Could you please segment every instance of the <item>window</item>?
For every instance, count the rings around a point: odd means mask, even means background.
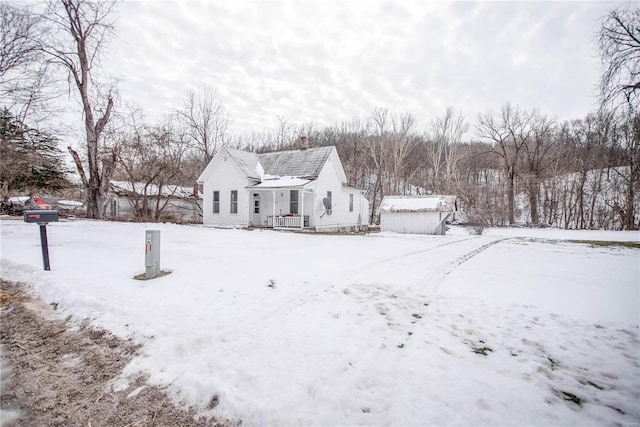
[[[219,191],[213,191],[213,213],[215,214],[219,214],[220,212],[220,196]]]
[[[230,213],[233,214],[237,214],[238,212],[238,191],[236,190],[231,190],[230,195]]]
[[[327,195],[326,200],[327,198],[327,204],[325,204],[326,212],[326,214],[331,215],[332,213],[332,193],[331,191],[327,191]]]
[[[349,212],[353,212],[353,203],[354,199],[353,194],[349,194]]]
[[[291,214],[298,214],[298,194],[299,196],[298,190],[290,190],[290,210],[289,210]]]

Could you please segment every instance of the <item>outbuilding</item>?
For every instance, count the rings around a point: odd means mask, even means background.
[[[381,231],[389,231],[401,233],[444,235],[446,230],[446,221],[453,221],[456,210],[456,197],[449,195],[427,195],[423,196],[386,196],[381,203],[380,212],[381,221],[380,226]]]

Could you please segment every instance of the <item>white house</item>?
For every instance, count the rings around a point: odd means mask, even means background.
[[[386,196],[381,203],[380,212],[381,221],[380,226],[381,231],[391,231],[401,233],[428,234],[441,235],[445,234],[447,220],[452,220],[456,211],[456,197],[444,195],[428,195],[426,196]]]
[[[203,223],[222,226],[261,227],[323,231],[349,230],[358,231],[366,229],[369,205],[363,190],[348,187],[345,173],[335,147],[327,146],[259,154],[231,149],[223,147],[213,158],[198,179],[203,195]]]

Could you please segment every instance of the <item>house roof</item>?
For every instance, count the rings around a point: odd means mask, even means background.
[[[326,146],[301,150],[292,150],[258,154],[234,149],[224,148],[227,152],[235,161],[246,176],[251,178],[258,179],[262,178],[261,174],[281,177],[285,176],[314,178],[318,177],[323,167],[334,148],[333,146]],[[259,163],[262,169],[258,166]]]
[[[252,178],[259,180],[261,177],[258,171],[257,165],[259,161],[258,158],[258,154],[251,152],[225,148],[226,152],[231,156],[246,176]]]
[[[277,176],[289,176],[313,178],[317,178],[331,153],[335,148],[332,146],[326,146],[301,150],[293,150],[260,154],[258,159],[264,170],[265,174]]]
[[[33,202],[41,208],[44,209],[51,209],[51,206],[55,204],[56,203],[50,200],[46,200],[42,198],[35,196],[32,197]]]
[[[449,195],[428,195],[426,196],[386,196],[381,203],[380,208],[380,212],[405,213],[432,212],[456,212],[456,197]]]
[[[332,154],[338,155],[334,146],[326,146],[314,148],[283,151],[260,154],[223,147],[222,149],[207,166],[197,179],[197,183],[203,183],[215,168],[222,156],[230,156],[246,177],[260,182],[269,179],[279,177],[295,177],[313,180],[317,178]],[[336,167],[339,176],[346,184],[346,177],[338,159]]]

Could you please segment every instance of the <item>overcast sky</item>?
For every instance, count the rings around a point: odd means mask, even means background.
[[[288,2],[276,1],[228,2],[126,1],[118,5],[117,34],[103,58],[103,65],[121,80],[120,87],[121,102],[138,104],[152,118],[183,104],[188,89],[207,86],[218,91],[231,117],[234,132],[257,131],[276,127],[276,116],[284,116],[293,123],[315,122],[322,126],[370,114],[375,107],[387,108],[394,113],[411,113],[418,119],[420,131],[449,105],[461,110],[473,126],[479,113],[497,109],[507,101],[562,119],[580,118],[595,108],[595,92],[600,70],[596,39],[599,19],[616,3],[588,2],[403,2],[309,1]]]

